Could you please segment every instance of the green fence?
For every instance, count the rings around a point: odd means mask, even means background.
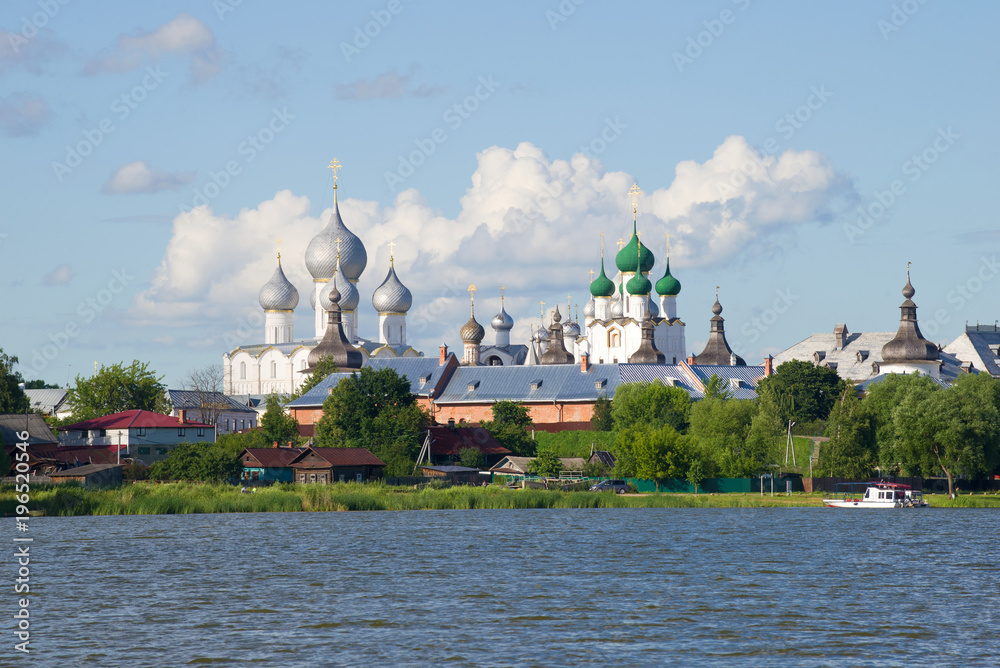
[[[761,477],[752,478],[711,478],[703,480],[698,487],[698,493],[761,493]],[[660,481],[660,491],[672,493],[695,493],[695,488],[688,481],[679,479],[666,479]],[[799,492],[803,491],[802,479],[797,477],[789,478],[774,478],[774,494],[786,493],[786,480],[792,483],[791,491]],[[626,481],[636,486],[638,492],[657,492],[656,483],[651,480],[630,478]],[[771,487],[771,479],[763,478],[764,494],[770,493]]]

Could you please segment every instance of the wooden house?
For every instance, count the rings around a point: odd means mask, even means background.
[[[272,447],[274,448],[246,448],[239,455],[243,469],[242,480],[250,482],[270,483],[279,482],[292,482],[294,478],[291,466],[292,461],[303,452],[304,448]]]
[[[338,448],[306,447],[289,463],[292,469],[294,483],[319,483],[346,482],[350,481],[363,482],[382,478],[385,463],[365,448]]]
[[[114,464],[88,464],[49,474],[51,483],[63,483],[73,481],[89,486],[109,486],[120,485],[123,480],[123,466]]]

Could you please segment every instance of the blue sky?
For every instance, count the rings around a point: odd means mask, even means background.
[[[366,244],[370,261],[361,281],[361,335],[377,334],[370,294],[386,275],[389,241],[395,241],[397,273],[415,294],[408,327],[412,345],[432,355],[443,341],[459,349],[458,330],[468,317],[468,283],[475,282],[480,323],[497,311],[499,284],[507,285],[507,307],[516,320],[513,341],[524,341],[539,318],[539,302],[585,304],[590,270],[599,268],[601,231],[610,250],[632,227],[628,186],[642,187],[638,225],[657,258],[653,279],[662,275],[666,232],[671,232],[671,268],[684,286],[678,302],[691,354],[701,352],[717,285],[731,342],[750,363],[844,321],[851,331],[894,331],[908,261],[925,336],[946,343],[960,334],[964,323],[997,319],[995,193],[998,174],[996,3],[981,2],[661,3],[544,2],[470,3],[359,2],[355,3],[103,2],[98,13],[90,2],[6,2],[0,24],[0,167],[6,198],[0,223],[5,317],[0,325],[0,347],[19,358],[23,375],[62,384],[99,364],[145,359],[177,387],[188,370],[219,362],[232,343],[259,341],[257,292],[273,271],[276,238],[282,238],[283,267],[302,295],[295,319],[298,338],[313,334],[303,251],[333,203],[328,162],[340,159],[341,209],[347,224]]]

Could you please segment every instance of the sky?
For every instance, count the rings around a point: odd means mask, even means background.
[[[638,184],[637,227],[657,259],[651,279],[662,277],[669,236],[671,271],[683,286],[677,302],[691,355],[705,345],[717,287],[730,344],[751,364],[841,322],[851,331],[895,331],[909,262],[922,331],[929,339],[947,344],[969,323],[996,321],[1000,234],[996,227],[998,68],[998,3],[935,1],[759,2],[755,0],[614,3],[585,0],[498,3],[170,1],[157,3],[7,0],[0,15],[0,138],[2,301],[0,344],[26,378],[64,385],[102,365],[143,360],[178,388],[189,371],[220,363],[224,352],[264,340],[257,292],[273,273],[279,238],[283,270],[301,293],[295,316],[296,339],[313,336],[305,247],[329,217],[333,199],[331,160],[339,159],[338,196],[344,221],[365,243],[369,260],[361,281],[360,335],[375,339],[378,323],[370,295],[386,276],[392,241],[397,273],[415,297],[408,319],[408,343],[431,356],[442,343],[460,351],[459,329],[469,317],[469,284],[476,284],[476,317],[487,329],[506,285],[505,307],[515,320],[512,342],[525,342],[545,309],[570,303],[582,310],[604,237],[607,267],[633,226],[629,187]]]

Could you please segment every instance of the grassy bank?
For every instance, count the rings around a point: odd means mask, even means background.
[[[321,511],[572,508],[682,508],[703,507],[726,508],[817,507],[822,505],[821,494],[802,494],[767,496],[752,494],[698,495],[684,494],[615,495],[610,493],[570,492],[543,490],[510,490],[497,486],[415,490],[408,488],[342,483],[331,485],[276,485],[247,495],[232,486],[183,483],[154,484],[139,483],[118,488],[86,489],[76,485],[38,486],[32,489],[30,510],[43,510],[47,515],[101,515]],[[966,495],[954,500],[932,494],[928,499],[934,507],[1000,507],[1000,495]],[[0,511],[11,516],[16,508],[13,490],[9,485],[0,489]]]

